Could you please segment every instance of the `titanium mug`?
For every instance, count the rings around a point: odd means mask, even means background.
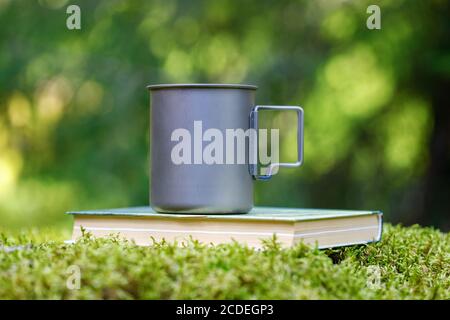
[[[166,84],[147,86],[151,93],[150,132],[151,157],[150,176],[150,204],[157,212],[168,213],[215,214],[247,213],[253,208],[253,180],[268,180],[276,167],[297,167],[303,163],[303,109],[298,106],[255,106],[255,92],[257,87],[252,85],[218,84]],[[258,135],[249,135],[244,148],[240,155],[237,146],[232,147],[230,154],[223,154],[223,159],[232,160],[241,158],[230,165],[228,161],[222,163],[206,161],[202,157],[204,148],[213,141],[225,145],[228,141],[224,141],[229,128],[236,132],[244,132],[249,129],[258,130],[258,111],[267,110],[293,110],[297,112],[298,120],[297,138],[298,160],[293,163],[271,163],[263,176],[258,173],[257,155]],[[215,140],[209,133],[216,133]],[[185,144],[186,148],[180,148],[180,144]],[[222,138],[218,139],[217,134],[222,134]]]

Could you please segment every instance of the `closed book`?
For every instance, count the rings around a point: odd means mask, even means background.
[[[156,241],[164,240],[170,242],[176,241],[181,244],[192,238],[204,243],[219,244],[236,241],[258,249],[263,245],[262,240],[275,237],[284,247],[289,247],[301,242],[321,248],[327,248],[375,242],[381,240],[382,228],[382,212],[377,211],[336,210],[264,207],[256,207],[246,214],[218,215],[196,214],[164,214],[155,212],[151,207],[132,207],[127,208],[80,211],[72,211],[67,213],[74,216],[74,223],[72,240],[76,240],[82,236],[82,229],[96,237],[105,237],[113,234],[126,239],[134,241],[137,245],[149,245]]]

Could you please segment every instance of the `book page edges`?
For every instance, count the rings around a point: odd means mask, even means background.
[[[148,245],[152,243],[151,236],[157,241],[162,240],[184,242],[190,237],[206,243],[228,243],[235,240],[257,248],[261,246],[261,240],[271,238],[275,233],[279,242],[286,246],[291,246],[301,241],[310,245],[316,245],[320,248],[325,248],[367,243],[380,241],[382,232],[382,214],[330,219],[326,219],[328,222],[333,221],[332,225],[323,226],[325,220],[317,220],[296,222],[288,221],[243,221],[237,224],[235,220],[220,221],[214,220],[205,221],[192,220],[189,224],[185,218],[177,223],[171,219],[169,225],[166,219],[149,219],[145,217],[131,217],[79,215],[75,216],[75,221],[73,235],[73,241],[81,237],[81,225],[95,236],[104,237],[113,234],[117,234],[128,239],[133,240],[139,245]],[[142,220],[147,220],[145,224]]]

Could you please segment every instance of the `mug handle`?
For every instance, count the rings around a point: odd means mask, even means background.
[[[303,109],[299,106],[281,106],[259,105],[254,107],[250,113],[250,128],[255,130],[255,137],[250,142],[250,159],[254,160],[249,162],[249,169],[250,173],[255,180],[269,180],[272,176],[273,169],[277,167],[297,167],[303,165],[303,142],[304,114]],[[258,157],[257,153],[258,147],[258,112],[260,109],[273,110],[293,110],[297,112],[298,121],[297,126],[297,140],[298,156],[296,162],[286,163],[271,163],[267,170],[267,174],[261,175],[258,174]]]

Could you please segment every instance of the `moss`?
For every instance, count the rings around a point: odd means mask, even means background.
[[[64,244],[61,240],[67,235],[56,232],[40,232],[34,231],[17,235],[0,234],[0,299],[233,299],[450,299],[450,236],[436,230],[417,226],[407,227],[386,225],[382,241],[374,244],[321,251],[301,244],[289,249],[281,249],[275,239],[265,242],[265,249],[258,251],[236,243],[226,245],[210,246],[191,241],[182,247],[164,243],[156,243],[149,247],[139,247],[113,236],[107,239],[94,239],[88,234],[75,244]],[[79,266],[81,273],[79,290],[71,290],[66,287],[73,265]]]

